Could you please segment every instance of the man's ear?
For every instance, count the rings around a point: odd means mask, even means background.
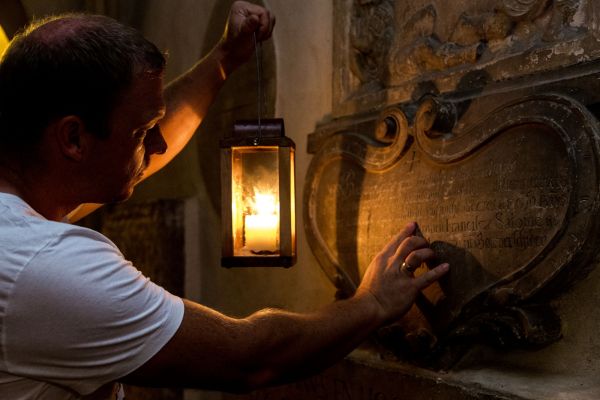
[[[61,118],[55,121],[53,129],[59,147],[64,156],[75,161],[81,161],[85,155],[89,145],[90,134],[86,129],[85,125],[79,116],[69,115]]]

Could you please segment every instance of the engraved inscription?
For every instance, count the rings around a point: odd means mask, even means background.
[[[493,140],[473,155],[457,163],[452,168],[432,162],[416,148],[393,169],[384,173],[371,173],[351,161],[338,161],[328,166],[328,173],[322,178],[317,196],[322,207],[318,209],[317,221],[319,229],[328,247],[354,278],[361,276],[369,262],[385,243],[408,221],[418,221],[425,236],[432,242],[443,242],[446,247],[460,249],[468,254],[471,261],[465,266],[458,265],[453,272],[453,280],[469,279],[470,285],[463,285],[453,302],[458,307],[487,286],[520,268],[542,252],[562,226],[568,209],[571,186],[567,154],[558,135],[544,126],[532,124],[512,129]],[[544,141],[544,152],[538,151],[540,141]]]
[[[423,234],[431,243],[437,257],[431,264],[447,261],[452,265],[451,272],[438,282],[425,289],[409,313],[391,327],[378,332],[378,340],[397,357],[415,359],[434,368],[449,369],[461,354],[461,346],[472,341],[493,341],[511,346],[544,345],[560,339],[560,321],[549,306],[534,303],[536,294],[556,295],[590,272],[598,250],[597,216],[598,212],[598,134],[596,121],[580,103],[563,95],[541,94],[508,101],[491,109],[487,101],[457,102],[435,98],[423,100],[417,112],[413,130],[405,125],[399,135],[380,145],[355,134],[343,134],[347,124],[340,127],[340,134],[323,141],[309,168],[305,193],[307,239],[322,267],[338,289],[337,297],[352,295],[368,264],[386,242],[409,221],[418,221]],[[423,274],[428,267],[423,265],[414,274]],[[484,334],[491,330],[499,334],[491,336]]]

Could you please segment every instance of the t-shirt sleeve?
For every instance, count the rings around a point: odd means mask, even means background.
[[[82,394],[91,393],[104,384],[118,379],[137,369],[158,352],[176,332],[183,317],[183,303],[180,298],[171,294],[145,277],[126,260],[112,242],[96,232],[83,228],[75,227],[39,251],[22,270],[11,294],[4,327],[5,358],[10,373],[42,380],[70,388]]]

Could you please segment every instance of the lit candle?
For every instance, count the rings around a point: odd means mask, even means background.
[[[254,209],[255,213],[249,214],[244,216],[245,240],[245,247],[250,250],[256,252],[266,251],[275,253],[278,249],[278,230],[279,226],[278,205],[273,194],[263,194],[256,192],[254,202]]]
[[[278,219],[276,215],[245,215],[245,230],[246,246],[247,248],[256,252],[263,251],[268,251],[273,252],[277,250],[277,237]]]

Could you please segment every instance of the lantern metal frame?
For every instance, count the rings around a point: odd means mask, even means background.
[[[222,250],[221,265],[226,268],[237,267],[283,267],[288,268],[296,264],[296,229],[295,206],[295,144],[291,139],[285,136],[284,121],[279,119],[245,120],[235,121],[233,129],[233,135],[220,140],[221,156],[221,184]],[[241,255],[236,254],[235,235],[233,228],[233,209],[234,195],[233,191],[234,161],[233,157],[235,149],[264,149],[267,148],[277,149],[278,157],[279,229],[278,254],[263,254]]]

